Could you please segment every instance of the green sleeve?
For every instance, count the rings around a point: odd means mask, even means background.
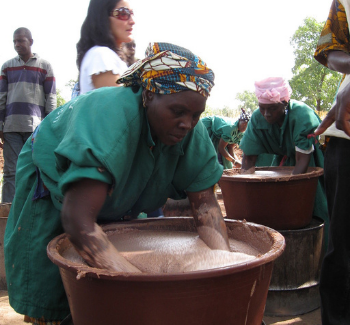
[[[263,118],[259,110],[254,111],[250,120],[248,123],[247,128],[240,143],[240,148],[244,153],[246,155],[257,155],[265,153],[269,153],[265,146],[261,135],[262,131],[257,127],[261,122],[261,118]]]
[[[235,136],[238,132],[238,126],[239,120],[238,120],[233,123],[230,120],[228,124],[222,126],[222,133],[221,137],[223,140],[224,141],[230,143],[230,144],[235,143],[236,143],[235,140],[236,136]]]
[[[217,183],[221,176],[224,168],[218,163],[217,154],[205,128],[202,123],[198,123],[194,129],[192,135],[184,145],[183,150],[184,150],[184,154],[179,160],[176,172],[174,176],[173,183],[175,187],[180,189],[182,188],[190,192],[195,192],[207,189]]]
[[[126,170],[131,168],[130,164],[137,148],[140,136],[140,117],[139,106],[140,94],[132,94],[130,88],[116,87],[109,88],[102,88],[90,93],[79,96],[77,101],[72,106],[72,112],[67,124],[67,131],[58,145],[55,151],[57,168],[60,175],[59,184],[62,194],[66,191],[68,184],[83,178],[89,178],[99,180],[111,184],[115,182],[120,184]]]
[[[316,113],[308,106],[302,102],[292,101],[291,103],[292,107],[289,118],[290,120],[289,122],[292,134],[293,141],[295,146],[303,150],[309,150],[313,144],[315,146],[315,138],[313,137],[308,138],[308,135],[313,133],[320,123],[320,119]]]

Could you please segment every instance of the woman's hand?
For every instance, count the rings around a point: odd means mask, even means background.
[[[337,94],[336,102],[332,109],[328,113],[314,133],[315,135],[319,135],[325,132],[327,128],[335,122],[337,129],[344,131],[350,137],[350,82]]]
[[[108,192],[108,184],[96,180],[84,179],[71,185],[65,195],[61,215],[63,227],[70,240],[78,252],[91,267],[103,268],[111,271],[140,273],[140,271],[123,257],[119,253],[109,240],[107,236],[97,224],[96,222],[98,214],[104,203]]]
[[[215,197],[213,187],[199,192],[188,192],[187,194],[190,202],[196,225],[199,236],[211,249],[216,249],[230,251],[226,226],[221,210]]]
[[[243,174],[253,174],[255,171],[255,164],[258,156],[256,155],[247,155],[243,154],[241,172]]]

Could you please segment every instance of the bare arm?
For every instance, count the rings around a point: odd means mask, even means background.
[[[103,87],[113,87],[122,86],[122,84],[117,84],[116,82],[120,77],[120,75],[118,74],[116,75],[111,72],[113,71],[106,71],[106,72],[98,74],[95,74],[91,76],[93,84],[95,89]]]
[[[311,154],[306,154],[296,151],[296,164],[292,172],[293,175],[306,173],[308,168],[311,157]]]
[[[213,187],[199,192],[187,192],[191,206],[197,229],[199,236],[211,249],[230,250],[229,247],[227,231],[223,216],[214,194]]]
[[[235,153],[234,149],[237,147],[237,144],[233,143],[234,144],[230,144],[227,146],[227,150],[232,157],[234,158],[235,162],[234,162],[236,166],[240,166],[242,165],[242,161],[239,159]]]
[[[244,173],[254,173],[255,171],[255,164],[258,156],[256,155],[247,155],[243,154],[241,172]]]
[[[343,130],[350,137],[350,84],[348,84],[337,94],[336,103],[323,120],[315,132],[316,135],[319,135],[326,131],[326,130],[334,121],[336,126],[339,130]],[[332,70],[347,74],[350,74],[350,54],[342,51],[332,51],[328,54],[327,61],[328,67]]]
[[[350,56],[349,54],[342,51],[331,51],[328,55],[327,60],[328,68],[335,71],[346,74],[350,74]]]
[[[350,137],[350,82],[337,94],[336,103],[323,120],[315,132],[316,135],[321,135],[334,121],[336,126],[340,130],[344,131]]]
[[[218,148],[218,150],[222,156],[228,160],[228,161],[235,162],[235,160],[233,156],[226,150],[226,148],[228,144],[228,142],[226,142],[221,138],[220,137]]]
[[[72,184],[65,195],[61,215],[63,227],[70,240],[78,252],[90,266],[107,269],[112,271],[125,272],[141,272],[118,253],[117,249],[111,243],[106,235],[96,223],[98,214],[104,203],[108,192],[108,184],[99,181],[88,179],[84,179]]]

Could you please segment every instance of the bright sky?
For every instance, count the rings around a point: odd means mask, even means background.
[[[312,17],[321,22],[327,19],[331,0],[252,0],[248,1],[234,0],[225,1],[191,0],[170,1],[166,0],[130,0],[131,5],[135,13],[134,37],[137,45],[136,56],[141,59],[149,42],[158,41],[173,43],[189,49],[204,60],[215,73],[215,85],[207,104],[215,109],[224,107],[237,108],[236,94],[245,90],[254,91],[254,81],[273,76],[282,76],[289,79],[292,75],[291,70],[294,64],[293,50],[290,44],[291,37],[306,17]],[[76,66],[76,45],[80,36],[80,29],[87,12],[89,0],[62,0],[58,1],[42,0],[26,1],[22,0],[10,1],[0,0],[1,17],[0,22],[0,65],[17,55],[12,45],[14,29],[25,26],[31,30],[34,42],[31,50],[46,59],[52,64],[56,78],[57,84],[66,100],[70,98],[70,92],[65,85],[71,79],[76,79],[78,74]]]

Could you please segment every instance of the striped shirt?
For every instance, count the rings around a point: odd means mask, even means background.
[[[57,107],[56,92],[56,83],[52,68],[49,62],[41,58],[35,53],[26,63],[18,56],[4,63],[1,70],[0,83],[0,131],[7,132],[33,132],[37,126],[45,116]]]

